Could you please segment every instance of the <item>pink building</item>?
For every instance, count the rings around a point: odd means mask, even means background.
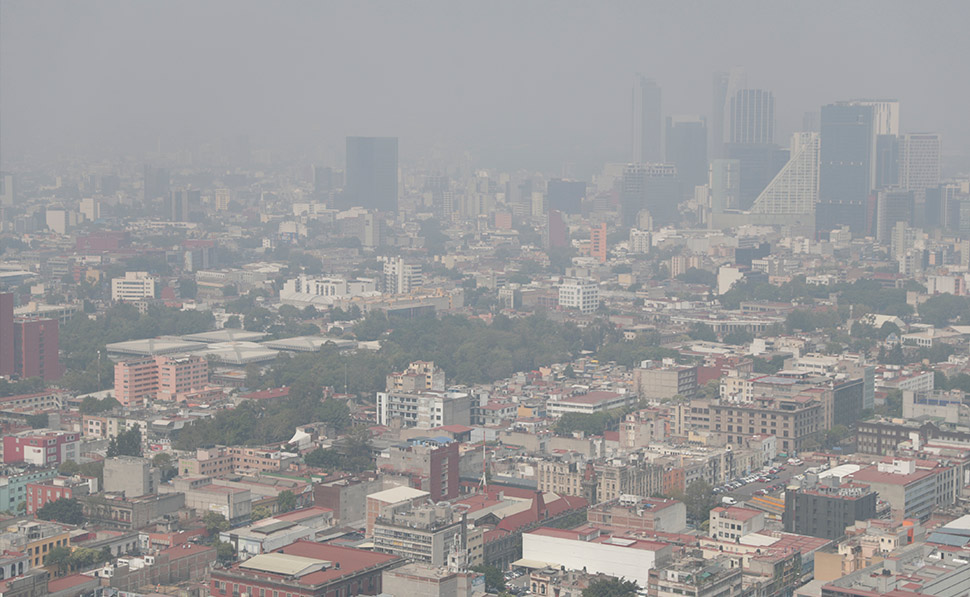
[[[182,395],[191,391],[204,388],[209,380],[207,360],[199,356],[185,356],[179,357],[161,356],[156,358],[158,369],[158,399],[180,401]]]
[[[197,356],[158,356],[121,362],[115,364],[115,397],[123,406],[138,406],[143,404],[147,398],[176,401],[181,401],[190,391],[203,389],[209,381],[208,364],[204,358]]]
[[[80,452],[79,434],[71,432],[44,430],[31,430],[3,437],[3,462],[8,464],[23,462],[43,467],[52,465],[56,466],[68,460],[78,461]]]

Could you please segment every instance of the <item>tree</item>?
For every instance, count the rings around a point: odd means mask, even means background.
[[[75,461],[71,460],[65,460],[58,468],[59,474],[66,476],[72,476],[78,474],[80,471],[80,467]]]
[[[599,578],[591,582],[587,588],[582,591],[582,597],[636,597],[639,591],[639,587],[635,581],[622,580],[614,577],[608,578]]]
[[[207,534],[211,537],[229,529],[229,523],[223,515],[217,512],[209,511],[204,514],[202,518],[203,525],[205,526]]]
[[[272,514],[270,510],[265,506],[260,505],[253,508],[251,512],[251,520],[256,521],[267,518]]]
[[[712,327],[702,322],[697,322],[692,325],[688,335],[692,340],[709,341],[717,341],[717,336]]]
[[[49,418],[47,413],[41,413],[37,414],[31,415],[27,417],[27,424],[31,426],[31,428],[35,429],[39,429],[46,428],[49,422]]]
[[[483,565],[479,565],[471,568],[472,571],[480,573],[484,575],[485,585],[486,591],[493,593],[497,593],[504,590],[505,586],[505,581],[504,576],[501,570],[495,566]]]
[[[152,465],[157,468],[158,468],[161,474],[161,482],[165,483],[178,475],[178,470],[173,458],[169,453],[162,452],[156,455],[152,458]]]
[[[744,345],[752,342],[754,338],[752,334],[746,331],[738,329],[740,330],[735,330],[725,335],[723,339],[724,343],[737,346]]]
[[[277,510],[282,513],[292,511],[296,506],[296,496],[291,490],[282,490],[277,497]]]
[[[108,396],[100,400],[94,396],[86,396],[82,401],[80,408],[81,414],[96,414],[111,410],[121,405],[115,398]]]
[[[850,435],[850,430],[845,425],[839,424],[835,424],[832,428],[825,431],[825,435],[824,446],[827,448],[833,448]]]
[[[217,557],[220,564],[227,565],[233,562],[236,558],[237,553],[232,544],[228,542],[224,542],[220,540],[216,540],[214,544],[217,552]]]
[[[702,479],[698,479],[691,483],[682,497],[687,510],[688,517],[697,524],[707,520],[709,511],[716,505],[716,496],[711,485]]]
[[[79,525],[84,521],[83,508],[80,502],[76,499],[58,498],[60,499],[47,503],[35,513],[38,518],[45,520],[60,522],[66,524]]]
[[[227,318],[226,322],[224,327],[230,329],[240,329],[242,326],[239,316],[234,314]]]
[[[59,546],[51,549],[44,558],[44,566],[56,568],[57,573],[62,575],[69,571],[71,562],[71,557],[72,553],[70,548],[66,546]]]
[[[112,457],[125,455],[130,456],[142,456],[141,433],[140,427],[136,425],[126,430],[121,432],[114,438],[110,440],[107,452],[107,457]]]

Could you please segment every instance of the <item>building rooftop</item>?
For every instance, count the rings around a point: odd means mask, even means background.
[[[559,401],[560,404],[572,404],[595,405],[610,401],[621,396],[621,394],[604,391],[593,391],[586,394],[564,398]]]
[[[162,337],[149,339],[135,340],[106,344],[108,353],[143,356],[151,356],[175,353],[181,353],[198,351],[205,347],[199,343],[171,337]]]
[[[397,556],[376,553],[353,548],[300,540],[271,553],[257,555],[244,562],[233,565],[230,571],[247,576],[258,577],[262,579],[280,580],[307,586],[315,586],[334,581],[342,577],[356,574],[366,569],[381,566],[399,560]]]
[[[180,338],[187,341],[205,343],[207,344],[225,342],[236,342],[240,341],[249,342],[254,342],[263,338],[268,334],[261,332],[257,332],[227,328],[223,329],[184,335]]]
[[[366,498],[373,499],[386,503],[396,503],[404,501],[418,499],[431,496],[429,492],[409,487],[401,486],[370,494]]]
[[[919,469],[912,473],[908,474],[903,474],[878,471],[876,466],[869,466],[849,475],[852,481],[898,485],[906,485],[920,480],[932,475],[933,471]]]

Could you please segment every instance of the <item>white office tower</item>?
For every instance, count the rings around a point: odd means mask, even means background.
[[[631,253],[640,254],[647,254],[650,252],[652,244],[652,233],[648,230],[643,230],[635,228],[630,228],[629,245],[629,249]]]
[[[412,292],[423,284],[422,265],[408,263],[401,257],[392,257],[384,261],[383,268],[384,292],[391,294],[407,294]]]
[[[941,165],[942,143],[941,135],[936,133],[907,133],[899,137],[899,186],[908,191],[914,191],[917,203],[921,203],[925,197],[925,189],[939,186],[941,177]]]
[[[759,195],[752,206],[751,211],[757,213],[781,215],[814,213],[819,193],[820,147],[818,132],[800,132],[793,135],[791,147],[790,160]]]
[[[570,278],[563,281],[559,288],[559,307],[578,309],[585,314],[596,312],[599,306],[599,293],[598,288],[595,282],[591,280],[583,280],[574,278]]]

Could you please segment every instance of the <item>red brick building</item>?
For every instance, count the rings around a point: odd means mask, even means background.
[[[249,595],[290,595],[294,597],[350,597],[358,595],[376,595],[382,592],[382,572],[400,562],[397,556],[382,554],[346,547],[300,540],[271,553],[261,554],[227,568],[215,568],[210,572],[209,594],[218,597],[230,597],[245,593]]]

